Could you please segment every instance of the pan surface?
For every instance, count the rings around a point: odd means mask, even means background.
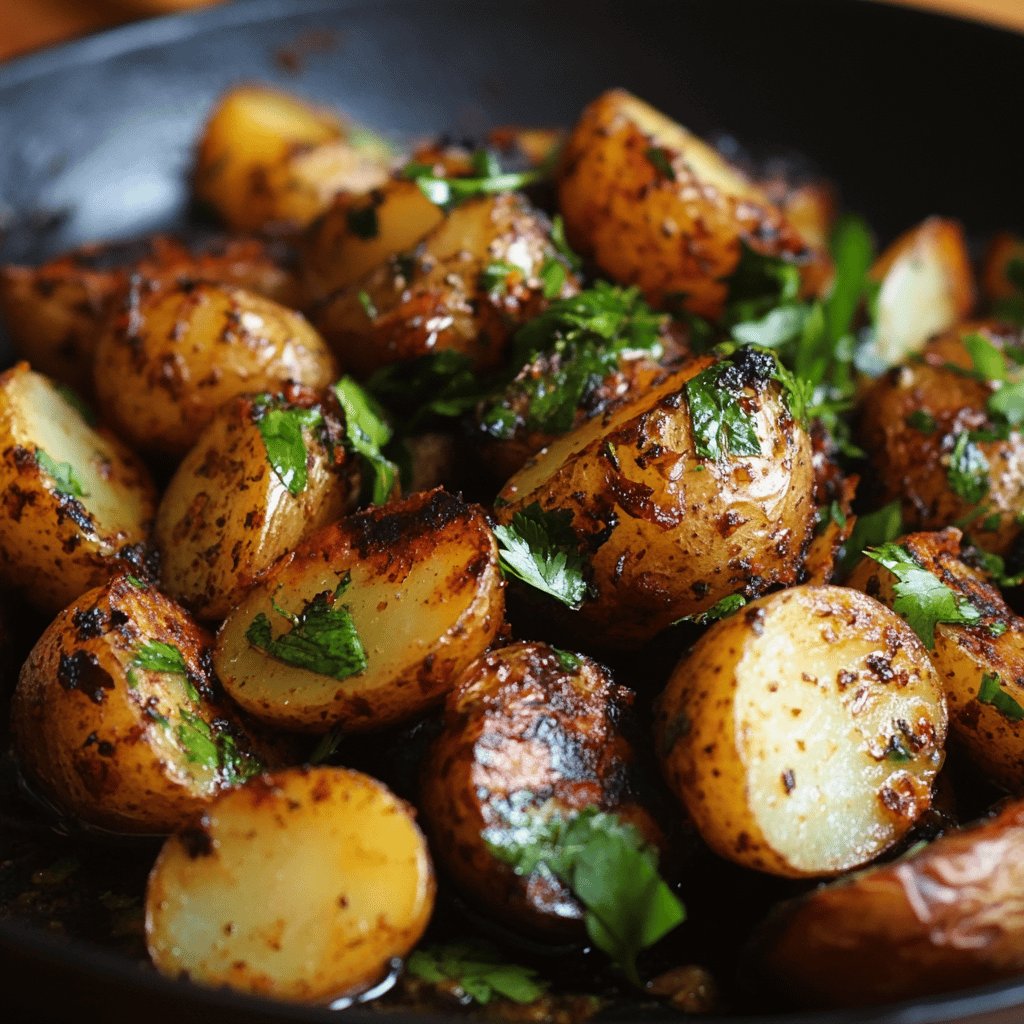
[[[569,125],[586,102],[608,86],[623,85],[700,132],[727,131],[758,156],[801,154],[841,186],[846,206],[865,215],[884,241],[932,212],[959,217],[974,236],[1024,225],[1018,161],[1007,156],[1024,101],[1024,37],[964,22],[848,0],[704,0],[499,0],[253,0],[115,30],[0,66],[0,261],[36,262],[77,243],[188,226],[188,169],[199,126],[220,91],[243,80],[273,81],[398,136],[473,136],[498,123]],[[126,957],[31,927],[5,911],[0,914],[0,975],[7,1021],[118,1021],[144,1013],[148,1024],[200,1021],[293,1024],[339,1020],[327,1010],[278,1005],[165,980]],[[1024,1020],[1023,981],[906,1005],[830,1014],[743,1017],[747,1024],[1018,1024]],[[395,1024],[423,1024],[464,1018],[395,1013]],[[380,1013],[356,1007],[344,1016],[360,1022],[380,1021]],[[618,1020],[640,1020],[641,1013],[622,1012]]]

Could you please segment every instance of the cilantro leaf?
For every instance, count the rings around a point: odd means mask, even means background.
[[[950,455],[947,470],[947,479],[953,492],[974,505],[982,500],[989,490],[989,464],[983,452],[972,440],[969,432],[961,431],[956,435],[954,448]]]
[[[1003,689],[1000,675],[996,673],[986,673],[982,676],[977,697],[978,702],[995,708],[1004,717],[1010,721],[1017,722],[1024,720],[1024,709],[1018,701]]]
[[[385,504],[394,489],[398,471],[394,463],[384,456],[382,449],[392,437],[392,430],[384,418],[383,412],[371,396],[351,377],[345,376],[334,385],[334,392],[345,414],[346,432],[346,446],[359,457],[372,476],[371,499],[374,504]]]
[[[696,613],[682,617],[672,623],[675,625],[686,622],[700,626],[704,626],[732,615],[746,604],[746,598],[740,594],[733,594],[724,597],[703,612]]]
[[[67,462],[59,462],[55,460],[41,448],[35,448],[35,460],[37,465],[53,482],[56,491],[61,495],[78,498],[88,496],[84,489],[82,484],[75,474],[72,465]]]
[[[348,607],[338,602],[352,580],[347,571],[333,592],[328,591],[318,594],[306,603],[299,615],[294,615],[273,602],[274,611],[291,624],[291,629],[277,637],[273,636],[270,620],[262,611],[254,618],[245,635],[249,643],[280,661],[323,675],[342,680],[363,672],[367,666],[367,657]]]
[[[531,586],[555,598],[573,610],[578,610],[587,594],[588,588],[584,574],[586,562],[578,550],[578,540],[572,528],[572,513],[567,510],[545,511],[535,502],[513,515],[511,524],[495,526],[494,532],[499,544],[500,562],[503,570]]]
[[[899,582],[894,586],[895,598],[892,609],[904,616],[928,649],[934,648],[934,629],[937,624],[976,625],[983,615],[969,600],[959,597],[932,573],[922,568],[904,547],[889,542],[877,548],[866,550],[865,554],[894,574]]]
[[[324,419],[318,409],[281,406],[269,395],[261,395],[254,402],[254,414],[268,460],[275,474],[291,495],[296,496],[304,491],[308,483],[307,467],[308,451],[302,431],[321,425]]]
[[[549,989],[550,983],[540,978],[535,970],[518,964],[505,962],[495,950],[480,943],[450,943],[444,945],[419,948],[406,960],[406,968],[413,976],[430,983],[454,982],[457,988],[478,1004],[485,1005],[495,996],[500,996],[517,1003],[526,1004],[535,1002]]]

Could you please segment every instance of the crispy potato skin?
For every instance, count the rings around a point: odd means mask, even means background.
[[[201,719],[217,733],[227,730],[241,750],[253,749],[234,715],[216,700],[205,654],[212,639],[190,619],[184,610],[151,587],[140,587],[121,574],[102,587],[87,592],[60,613],[38,641],[24,665],[12,701],[12,728],[16,757],[29,782],[65,813],[93,825],[124,833],[166,833],[188,822],[227,781],[217,765],[193,763],[179,733],[189,714]],[[180,652],[188,674],[151,672],[134,663],[141,649],[153,640],[172,645]]]
[[[508,815],[521,803],[521,810],[567,814],[593,806],[621,815],[652,841],[663,843],[662,833],[638,797],[636,754],[623,728],[636,695],[615,683],[606,669],[582,655],[576,668],[566,668],[555,650],[545,644],[518,642],[488,653],[468,668],[446,702],[444,725],[423,772],[420,804],[436,856],[456,883],[474,902],[507,923],[546,933],[579,934],[583,908],[562,884],[539,873],[522,878],[493,856],[483,834],[513,827]]]
[[[949,458],[960,432],[984,430],[990,426],[985,408],[993,385],[956,372],[955,368],[972,369],[972,362],[962,340],[968,334],[979,333],[997,347],[1021,344],[1020,332],[981,322],[965,325],[928,343],[920,359],[889,371],[868,390],[861,401],[859,439],[869,455],[874,471],[871,477],[882,501],[901,500],[904,522],[913,529],[940,529],[969,516],[978,507],[952,491],[948,474]],[[986,549],[1003,555],[1021,532],[1015,517],[1024,510],[1024,436],[1014,429],[1006,440],[975,441],[989,465],[989,491],[979,504],[988,508],[976,517],[971,529]],[[935,428],[931,433],[908,423],[908,417],[920,412],[934,417]],[[997,517],[997,524],[986,523],[990,516]]]
[[[758,939],[755,956],[763,975],[799,1001],[815,1006],[855,1006],[920,997],[989,983],[1024,972],[1024,804],[1018,801],[1008,805],[994,818],[964,830],[947,833],[911,857],[868,869],[779,907]]]
[[[763,455],[733,457],[717,462],[701,458],[696,451],[684,384],[713,363],[710,357],[701,357],[632,403],[619,406],[567,434],[534,457],[502,487],[495,517],[509,524],[515,514],[536,501],[545,510],[571,510],[573,528],[589,558],[592,592],[577,615],[594,640],[621,647],[638,647],[679,618],[705,610],[724,597],[739,591],[753,597],[772,586],[791,584],[798,580],[816,516],[811,445],[808,435],[791,417],[777,383],[751,385],[748,398]]]
[[[868,862],[900,839],[931,802],[931,784],[942,762],[948,717],[940,685],[921,641],[892,611],[855,590],[829,586],[801,586],[765,597],[710,627],[676,669],[656,706],[656,745],[669,786],[683,802],[705,841],[721,855],[755,870],[791,877],[833,875]],[[895,736],[903,748],[898,763],[886,756]]]
[[[145,282],[133,284],[126,310],[100,338],[95,361],[95,390],[109,419],[130,442],[148,451],[181,456],[189,450],[222,404],[236,395],[261,391],[277,391],[290,382],[321,390],[339,375],[336,362],[322,339],[300,314],[244,289],[209,283],[171,288],[150,287]]]
[[[375,779],[348,769],[323,767],[296,769],[258,776],[242,787],[220,795],[197,825],[166,841],[150,876],[146,901],[146,939],[151,958],[161,974],[292,1001],[317,1002],[361,992],[384,978],[393,959],[409,954],[427,927],[434,904],[435,882],[426,843],[415,821],[415,812]]]
[[[304,429],[307,481],[302,491],[294,496],[270,464],[259,424],[260,413],[252,398],[244,395],[223,406],[178,468],[163,495],[157,516],[154,539],[161,554],[162,577],[166,591],[202,619],[221,621],[272,563],[295,547],[305,536],[350,511],[357,493],[357,473],[339,441],[344,437],[344,425],[333,412],[323,410],[314,393],[294,391],[275,407],[297,410],[315,409],[325,417],[322,426]]]
[[[627,92],[613,89],[599,97],[585,111],[566,144],[559,180],[559,200],[571,245],[618,282],[639,285],[650,302],[658,307],[677,299],[691,312],[713,318],[720,314],[728,290],[724,282],[738,264],[743,243],[763,254],[810,261],[812,255],[801,237],[763,193],[705,143]],[[652,149],[661,150],[673,173],[668,175],[648,156]]]
[[[496,367],[515,328],[540,312],[546,304],[539,275],[545,260],[557,258],[546,220],[518,194],[504,194],[467,201],[457,207],[410,252],[388,261],[355,283],[330,296],[313,316],[314,323],[333,346],[346,370],[364,377],[386,365],[441,350],[456,350],[469,356],[478,370]],[[510,274],[504,289],[486,290],[481,283],[481,273],[494,262],[512,263],[522,272]],[[579,290],[575,276],[568,270],[560,297],[567,297]]]
[[[1013,721],[995,707],[977,700],[983,675],[998,673],[1000,688],[1024,707],[1024,621],[1007,606],[998,589],[991,584],[983,573],[963,562],[960,549],[961,531],[951,528],[939,532],[910,534],[896,541],[925,569],[982,613],[977,625],[937,624],[931,658],[944,686],[949,709],[951,733],[960,746],[987,777],[1017,794],[1024,792],[1024,722]],[[852,572],[846,584],[862,590],[891,608],[895,599],[893,574],[874,561],[865,557]]]

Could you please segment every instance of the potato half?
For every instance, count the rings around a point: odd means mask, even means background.
[[[710,628],[677,667],[657,705],[656,743],[668,784],[686,806],[705,841],[718,853],[747,867],[784,876],[825,876],[865,864],[899,840],[930,804],[932,782],[942,763],[948,716],[941,686],[922,643],[894,612],[856,590],[829,586],[801,586],[762,598]]]
[[[21,363],[0,375],[0,582],[22,594],[39,609],[51,614],[124,566],[146,576],[149,557],[147,541],[155,511],[156,491],[142,462],[111,433],[91,428],[77,405],[52,381]]]
[[[410,953],[425,929],[433,909],[435,885],[428,851],[412,810],[375,779],[347,769],[320,767],[263,775],[215,800],[197,826],[167,840],[150,875],[146,900],[146,937],[150,956],[160,973],[287,1000],[317,1002],[364,991],[385,976],[392,959]]]
[[[376,729],[410,718],[438,703],[454,685],[460,672],[492,642],[504,618],[504,595],[495,542],[482,511],[440,490],[413,495],[401,502],[365,510],[312,535],[277,563],[230,614],[219,631],[213,663],[225,688],[241,707],[263,721],[299,731],[324,732],[336,725],[355,732]]]

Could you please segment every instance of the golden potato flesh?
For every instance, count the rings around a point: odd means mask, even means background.
[[[0,376],[0,582],[24,596],[39,609],[51,614],[126,565],[145,575],[149,554],[147,540],[155,511],[156,491],[144,466],[133,453],[112,434],[92,428],[77,407],[53,382],[20,363]]]
[[[101,336],[95,360],[95,389],[106,416],[130,442],[145,450],[172,455],[183,455],[193,446],[220,406],[240,394],[278,390],[291,382],[317,390],[325,387],[338,376],[337,364],[322,339],[300,314],[244,289],[210,283],[164,288],[142,283],[134,284],[126,312]]]
[[[590,659],[556,650],[545,644],[520,642],[492,651],[469,667],[446,702],[444,725],[422,773],[421,811],[437,857],[457,885],[478,905],[505,922],[543,932],[578,932],[583,910],[568,888],[544,871],[522,877],[496,858],[488,844],[500,842],[500,834],[522,826],[522,815],[570,815],[591,806],[612,812],[635,824],[653,842],[663,841],[661,831],[637,798],[637,757],[624,731],[635,694],[614,683],[608,671]]]
[[[588,560],[591,590],[577,616],[601,643],[638,647],[679,618],[701,612],[734,592],[754,596],[775,585],[797,582],[816,518],[811,447],[807,433],[792,417],[781,387],[770,379],[776,365],[771,357],[743,349],[729,367],[715,367],[711,358],[700,358],[632,402],[614,408],[563,436],[530,460],[502,488],[494,515],[504,525],[536,502],[544,511],[571,511],[572,527]],[[731,380],[730,402],[742,407],[761,454],[710,458],[698,454],[707,437],[695,437],[688,400],[688,383],[710,370],[730,375],[708,386],[717,393]]]
[[[278,558],[294,548],[302,538],[347,512],[356,494],[354,463],[345,458],[343,422],[310,392],[241,397],[223,406],[178,468],[163,495],[157,515],[155,541],[161,556],[161,572],[165,590],[203,619],[222,620],[256,580]],[[285,437],[283,452],[273,447]]]
[[[762,254],[811,262],[813,255],[795,230],[764,194],[706,143],[627,92],[612,89],[587,107],[566,145],[559,180],[559,201],[570,243],[617,282],[638,285],[654,306],[678,300],[690,311],[710,318],[719,315],[727,294],[726,278],[736,269],[743,244]]]
[[[394,958],[408,955],[426,928],[433,908],[435,886],[428,851],[412,810],[375,779],[347,769],[322,767],[263,775],[215,800],[197,826],[168,839],[150,875],[146,899],[146,937],[150,956],[160,973],[286,1000],[320,1002],[361,992],[382,979]]]
[[[231,713],[215,700],[205,657],[212,638],[194,624],[182,608],[133,577],[121,575],[82,596],[58,615],[36,644],[23,667],[12,702],[12,729],[17,760],[29,783],[69,816],[121,833],[166,833],[187,823],[222,787],[237,783],[261,767],[252,742]]]
[[[495,542],[481,510],[439,490],[414,495],[399,503],[367,509],[310,536],[271,570],[229,615],[219,632],[213,663],[226,690],[241,707],[263,721],[299,731],[324,732],[336,725],[351,731],[366,731],[409,719],[441,701],[466,666],[489,646],[503,620],[504,600]],[[315,656],[307,657],[302,640],[329,626],[336,632],[315,646]]]
[[[932,782],[942,763],[948,716],[941,686],[922,643],[894,612],[858,591],[830,586],[802,586],[762,598],[709,628],[674,672],[657,706],[656,744],[668,784],[686,806],[703,838],[717,853],[747,867],[788,877],[832,875],[865,864],[897,842],[930,805]]]
[[[847,1007],[921,997],[985,984],[1024,973],[1024,805],[1014,801],[992,819],[966,829],[947,833],[913,855],[864,871],[781,906],[757,940],[757,961],[763,974],[793,997],[809,1005]]]

